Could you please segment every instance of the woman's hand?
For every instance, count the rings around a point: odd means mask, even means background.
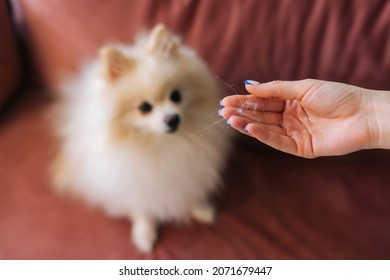
[[[380,139],[381,130],[380,125],[383,121],[378,121],[375,98],[384,94],[389,106],[385,123],[390,129],[390,109],[389,92],[378,92],[377,97],[374,91],[339,83],[308,79],[297,81],[275,81],[262,84],[252,81],[246,81],[246,88],[251,95],[238,95],[225,97],[220,104],[225,107],[220,111],[220,115],[226,119],[231,126],[241,132],[256,138],[260,141],[282,151],[302,157],[311,158],[320,156],[341,155],[362,149],[380,147],[382,141],[390,139]]]

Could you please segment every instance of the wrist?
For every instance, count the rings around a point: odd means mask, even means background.
[[[369,95],[371,100],[367,114],[367,118],[370,134],[370,139],[369,148],[377,148],[390,149],[390,91],[380,91],[370,90]]]

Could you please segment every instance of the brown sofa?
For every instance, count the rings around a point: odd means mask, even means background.
[[[130,242],[128,221],[109,218],[100,210],[88,208],[82,202],[59,196],[51,188],[47,168],[55,149],[56,142],[51,133],[46,113],[53,101],[50,91],[64,76],[76,70],[80,63],[92,58],[101,44],[114,41],[131,42],[138,31],[147,29],[161,21],[177,34],[181,34],[185,43],[197,50],[221,81],[224,96],[242,92],[244,79],[260,80],[315,78],[343,82],[374,89],[390,89],[390,1],[304,0],[263,0],[192,1],[188,0],[104,1],[94,0],[76,1],[54,0],[0,0],[0,133],[0,259],[390,259],[390,151],[382,150],[363,151],[345,156],[306,160],[280,153],[244,136],[238,136],[224,179],[225,187],[218,199],[219,211],[217,224],[210,226],[196,224],[185,226],[168,225],[161,228],[160,239],[154,251],[148,254],[140,254]]]

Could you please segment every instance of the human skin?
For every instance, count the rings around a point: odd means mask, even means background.
[[[226,97],[221,101],[222,109],[218,112],[232,127],[245,134],[251,136],[268,145],[284,152],[307,158],[312,158],[323,156],[342,155],[363,149],[383,148],[390,149],[390,91],[372,90],[346,84],[310,79],[295,81],[274,81],[261,84],[254,81],[246,81],[246,88],[250,95],[234,95]]]

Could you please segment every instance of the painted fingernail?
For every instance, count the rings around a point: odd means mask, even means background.
[[[256,81],[252,80],[245,80],[245,84],[248,85],[260,85],[260,83]]]
[[[226,122],[227,125],[230,125],[229,119],[227,119]]]
[[[223,103],[223,101],[221,99],[219,102],[220,106],[224,106]]]
[[[222,117],[222,112],[221,114],[222,109],[218,109],[218,116]]]

